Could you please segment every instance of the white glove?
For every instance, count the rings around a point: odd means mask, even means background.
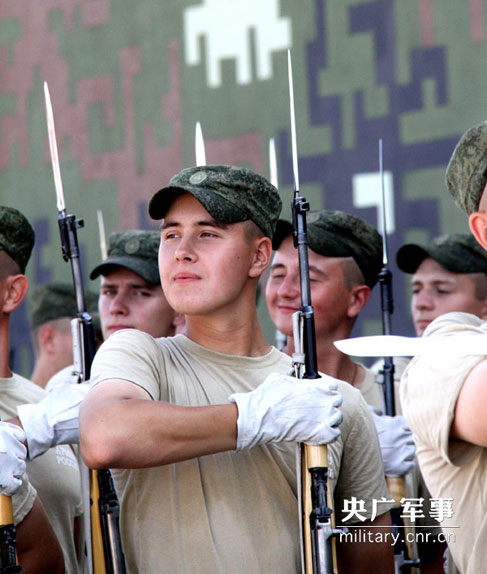
[[[15,425],[4,422],[0,422],[0,494],[11,495],[15,494],[21,485],[21,478],[25,471],[27,450],[24,444],[25,439],[25,435],[21,428]]]
[[[236,450],[248,449],[262,443],[295,441],[315,445],[330,443],[337,439],[340,433],[337,427],[342,421],[342,413],[338,408],[343,400],[337,389],[337,382],[329,376],[318,379],[299,379],[281,374],[273,373],[255,390],[247,393],[234,393],[227,399],[238,406],[238,417],[237,421],[238,433]]]
[[[29,451],[28,456],[29,461],[44,453],[52,447],[61,444],[79,444],[79,431],[78,418],[80,406],[89,389],[88,383],[76,384],[67,383],[57,387],[40,401],[34,404],[27,404],[17,407],[17,412],[26,436]]]
[[[395,477],[404,475],[411,471],[414,465],[414,460],[416,451],[411,430],[409,429],[403,416],[399,415],[394,417],[383,415],[379,415],[369,404],[369,409],[372,414],[379,440],[382,456],[384,469],[386,476]]]

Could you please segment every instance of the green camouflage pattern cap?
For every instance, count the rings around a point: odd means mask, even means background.
[[[448,271],[461,274],[482,272],[487,274],[487,253],[477,242],[471,234],[446,234],[434,239],[426,245],[412,244],[405,244],[397,251],[396,260],[399,269],[407,273],[415,273],[422,262],[427,258],[431,258]]]
[[[456,147],[449,162],[446,172],[446,185],[455,202],[463,211],[469,215],[474,212],[478,211],[480,200],[487,183],[487,120],[469,129],[462,137]]]
[[[340,211],[321,210],[316,212],[310,212],[307,217],[307,231],[309,248],[319,255],[330,257],[352,257],[355,261],[364,276],[365,284],[371,288],[377,283],[379,273],[382,267],[383,255],[382,237],[374,227],[359,217]],[[278,249],[283,240],[294,232],[290,221],[279,220],[273,240],[274,249]]]
[[[73,286],[67,283],[56,283],[36,285],[29,294],[31,325],[34,328],[39,326],[49,321],[65,317],[72,318],[76,317],[78,311],[76,299]],[[98,306],[98,294],[91,291],[84,290],[86,309],[92,317],[95,326],[98,315],[97,304]]]
[[[22,274],[24,273],[34,245],[35,239],[35,234],[33,228],[23,214],[16,209],[5,206],[0,206],[0,250],[4,250],[17,264]]]
[[[107,259],[93,269],[90,275],[90,279],[95,279],[100,275],[107,275],[117,267],[121,267],[126,268],[140,276],[147,282],[153,285],[160,285],[160,279],[158,265],[158,253],[160,241],[160,231],[136,230],[128,230],[121,232],[115,232],[110,235],[107,255]]]
[[[225,223],[233,223],[250,220],[257,224],[266,236],[272,238],[282,205],[277,189],[262,176],[247,168],[236,166],[214,165],[206,165],[184,169],[170,180],[169,185],[156,192],[149,203],[149,214],[154,219],[163,219],[175,197],[179,194],[187,192],[194,196],[215,220]]]

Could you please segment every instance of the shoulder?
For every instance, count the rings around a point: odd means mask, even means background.
[[[438,317],[426,328],[423,337],[442,336],[455,333],[470,333],[487,334],[487,321],[472,314],[461,312],[451,312]]]

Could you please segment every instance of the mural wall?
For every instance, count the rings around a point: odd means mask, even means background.
[[[268,143],[271,136],[276,139],[279,182],[286,216],[293,193],[287,81],[287,48],[292,50],[301,190],[313,208],[343,209],[378,225],[380,195],[378,140],[383,139],[390,255],[394,281],[395,309],[392,329],[399,334],[413,334],[409,313],[409,278],[396,269],[393,255],[404,241],[421,241],[447,231],[467,231],[466,219],[449,198],[444,185],[444,170],[455,144],[465,129],[487,117],[487,0],[303,0],[138,0],[0,0],[0,202],[21,209],[36,228],[37,244],[27,271],[31,284],[70,279],[70,267],[61,258],[52,172],[49,157],[42,82],[49,84],[54,111],[67,209],[86,221],[79,235],[85,279],[100,259],[96,210],[102,210],[107,233],[120,229],[156,227],[146,214],[147,199],[177,171],[194,163],[194,131],[197,120],[203,125],[208,163],[243,164],[269,175]],[[14,315],[12,349],[16,369],[28,376],[31,362],[27,301]],[[380,333],[380,302],[376,292],[355,329],[356,334]],[[262,300],[259,307],[269,342],[274,335]]]

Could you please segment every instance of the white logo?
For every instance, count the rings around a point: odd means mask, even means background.
[[[291,22],[289,18],[279,16],[279,0],[203,0],[201,5],[186,9],[184,15],[185,47],[186,64],[193,65],[200,63],[200,39],[205,37],[206,64],[209,87],[221,86],[221,70],[220,65],[222,60],[235,59],[237,82],[242,85],[252,81],[251,66],[251,39],[253,34],[256,60],[256,70],[257,78],[263,80],[272,78],[272,53],[290,47],[291,41]]]

